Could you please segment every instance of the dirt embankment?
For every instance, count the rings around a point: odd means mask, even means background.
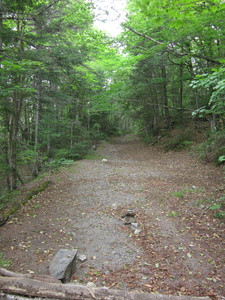
[[[223,196],[225,187],[223,170],[210,165],[204,165],[186,152],[174,152],[164,153],[159,146],[153,147],[144,145],[132,136],[114,139],[111,143],[106,143],[97,150],[98,158],[91,160],[85,159],[49,178],[53,183],[46,190],[29,201],[7,224],[0,228],[0,252],[3,252],[6,258],[11,260],[13,271],[28,273],[48,274],[49,262],[60,248],[77,249],[80,254],[85,254],[88,259],[84,262],[78,262],[73,280],[83,283],[93,280],[97,285],[123,289],[179,295],[207,296],[221,298],[225,295],[224,220],[213,216],[214,211],[208,209],[210,202]],[[123,223],[120,213],[127,209],[134,209],[141,230],[139,234]],[[106,158],[108,162],[103,162],[101,158]]]

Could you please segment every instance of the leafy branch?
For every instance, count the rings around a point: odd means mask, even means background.
[[[172,47],[168,45],[165,45],[165,43],[159,41],[142,33],[141,33],[126,25],[123,26],[135,34],[142,37],[155,43],[155,44],[162,45],[166,48],[166,52],[171,53],[178,56],[182,57],[187,56],[191,56],[197,58],[203,59],[207,61],[215,64],[222,65],[221,61],[213,59],[207,56],[202,55],[194,53],[184,52],[180,52],[175,49]]]

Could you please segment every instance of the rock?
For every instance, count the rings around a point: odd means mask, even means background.
[[[122,212],[121,216],[122,218],[129,217],[135,217],[136,214],[135,213],[132,209],[128,209],[130,210],[126,210]],[[135,224],[135,221],[134,222]]]
[[[135,235],[137,235],[141,233],[143,231],[140,229],[136,229],[134,232]]]
[[[136,218],[131,216],[126,216],[123,221],[124,224],[127,225],[132,224],[130,223],[135,223],[136,222]]]
[[[78,260],[82,262],[86,261],[87,259],[86,255],[82,254],[79,254],[78,256]]]
[[[60,280],[64,283],[65,283],[70,281],[71,277],[75,271],[75,263],[77,252],[76,248],[75,250],[60,249],[54,257],[50,263],[50,267],[49,272],[50,270],[50,275]]]
[[[133,228],[131,229],[136,228],[137,228],[141,225],[138,223],[131,223],[131,224]]]
[[[102,159],[102,163],[103,162],[105,163],[109,161],[106,159]]]
[[[115,210],[118,208],[118,204],[117,203],[113,203],[112,205],[112,209],[116,209]]]

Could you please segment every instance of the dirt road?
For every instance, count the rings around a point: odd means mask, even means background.
[[[0,228],[0,252],[3,252],[6,258],[12,261],[12,269],[17,272],[47,274],[49,262],[60,248],[72,249],[77,248],[79,253],[87,256],[86,262],[77,262],[77,269],[73,280],[83,283],[94,282],[98,285],[122,289],[178,295],[208,296],[219,299],[225,298],[225,259],[224,250],[225,232],[224,219],[215,218],[212,210],[208,209],[211,200],[215,200],[224,195],[225,184],[223,169],[214,166],[203,164],[187,152],[172,152],[164,153],[159,146],[153,147],[142,144],[133,135],[120,138],[116,138],[109,143],[105,143],[98,148],[95,159],[85,159],[76,163],[70,167],[50,176],[52,185],[25,205],[7,224]],[[123,224],[121,217],[122,211],[133,208],[139,225],[140,233]],[[103,157],[108,162],[102,162]]]

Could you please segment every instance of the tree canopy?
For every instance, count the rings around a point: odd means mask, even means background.
[[[123,24],[123,31],[116,39],[95,28],[95,3],[87,0],[40,0],[36,1],[0,0],[0,156],[1,174],[6,180],[6,185],[9,190],[15,189],[23,180],[18,167],[25,163],[30,166],[30,174],[35,177],[44,163],[64,159],[78,159],[87,153],[91,146],[107,135],[120,133],[135,129],[148,137],[161,134],[175,124],[180,124],[193,116],[207,116],[214,130],[224,130],[224,61],[225,46],[223,37],[225,29],[224,20],[225,2],[218,0],[203,1],[179,0],[132,0],[128,1],[126,20]]]

